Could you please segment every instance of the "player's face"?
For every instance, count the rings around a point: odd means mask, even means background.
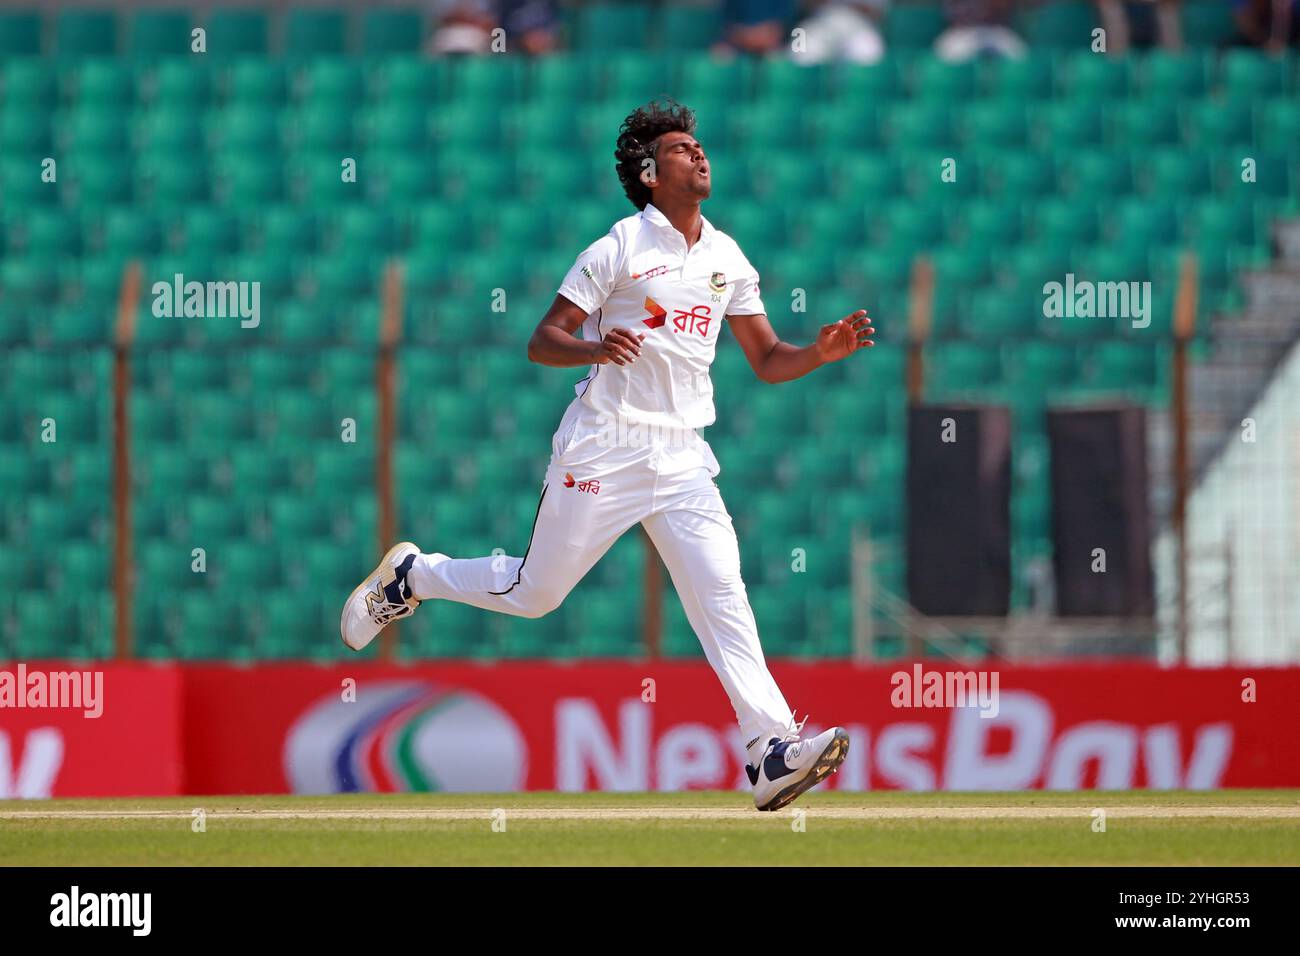
[[[694,197],[701,200],[707,198],[711,191],[711,171],[703,149],[692,135],[681,132],[673,132],[662,135],[656,154],[657,188],[676,194]]]

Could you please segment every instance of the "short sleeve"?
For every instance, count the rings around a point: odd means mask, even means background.
[[[766,309],[760,297],[760,282],[758,272],[737,248],[736,253],[741,266],[734,283],[734,291],[726,311],[728,315],[751,315],[766,314]]]
[[[577,305],[589,314],[601,307],[613,291],[618,274],[618,265],[621,255],[620,244],[612,232],[595,242],[580,254],[558,289],[558,293]]]

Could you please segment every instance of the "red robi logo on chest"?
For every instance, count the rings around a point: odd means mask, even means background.
[[[646,297],[644,307],[651,317],[643,320],[644,324],[651,329],[656,329],[665,324],[666,318],[666,311],[660,306],[651,297]]]
[[[696,332],[702,337],[707,336],[711,318],[711,307],[707,305],[696,305],[691,310],[674,309],[673,324],[673,332]],[[646,296],[644,307],[651,317],[643,320],[643,324],[652,330],[663,326],[667,320],[667,311],[651,298]]]

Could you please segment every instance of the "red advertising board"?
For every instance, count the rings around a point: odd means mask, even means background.
[[[357,666],[194,667],[186,670],[187,791],[205,793],[559,789],[662,790],[745,787],[742,749],[729,704],[707,664],[639,663]],[[948,789],[959,790],[1185,788],[1300,786],[1300,736],[1295,734],[1300,703],[1300,669],[1195,670],[1133,665],[1021,667],[998,669],[997,713],[982,717],[978,707],[899,706],[894,673],[913,675],[912,665],[862,668],[842,663],[777,663],[772,669],[797,714],[812,713],[806,729],[843,724],[853,737],[850,755],[831,785],[844,789]]]
[[[0,665],[0,797],[346,792],[350,791],[655,790],[745,788],[743,753],[731,709],[713,673],[704,662],[563,664],[514,662],[494,665],[447,663],[414,665],[108,665],[102,668],[102,714],[94,718],[75,708],[5,704],[2,675],[18,665]],[[847,727],[853,740],[848,759],[828,785],[842,789],[948,789],[959,790],[1188,788],[1300,786],[1300,669],[1189,670],[1122,664],[1003,668],[985,673],[998,690],[981,708],[930,698],[912,690],[894,676],[917,677],[912,665],[858,667],[844,663],[773,663],[773,672],[810,732],[834,723]],[[71,665],[27,663],[27,670],[66,671]]]
[[[180,794],[183,780],[182,725],[182,672],[173,665],[70,664],[65,662],[0,663],[0,798],[79,797]]]

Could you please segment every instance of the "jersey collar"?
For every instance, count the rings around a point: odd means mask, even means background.
[[[642,213],[643,220],[659,228],[676,232],[675,228],[665,215],[652,204],[648,202]],[[715,230],[707,218],[701,216],[702,224],[700,242],[702,243],[711,238]]]

